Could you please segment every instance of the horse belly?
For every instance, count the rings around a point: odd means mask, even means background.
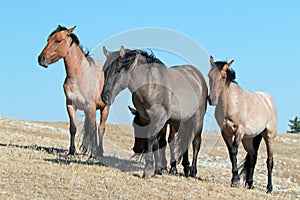
[[[256,97],[255,99],[256,99],[252,105],[248,105],[248,110],[246,118],[246,130],[244,130],[248,133],[244,135],[257,135],[263,132],[266,128],[269,121],[270,114],[268,108],[264,103],[263,101]]]
[[[182,81],[178,80],[174,87],[170,88],[172,89],[172,98],[171,102],[172,108],[172,113],[177,115],[182,120],[188,119],[194,115],[197,112],[202,109],[204,113],[205,111],[206,99],[207,93],[203,92],[203,88],[201,87],[200,83],[196,82],[186,81],[186,79],[182,80]]]

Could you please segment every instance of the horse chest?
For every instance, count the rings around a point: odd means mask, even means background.
[[[91,101],[89,100],[87,95],[83,92],[82,91],[78,85],[79,84],[69,84],[65,83],[64,88],[65,90],[65,94],[67,98],[67,100],[72,102],[72,105],[81,110],[85,110],[85,109]]]

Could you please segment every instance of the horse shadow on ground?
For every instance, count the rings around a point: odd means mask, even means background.
[[[76,164],[84,165],[101,166],[117,169],[123,172],[134,172],[142,170],[142,164],[138,162],[130,160],[122,159],[117,157],[107,156],[104,157],[99,160],[94,159],[90,159],[86,156],[79,154],[74,155],[76,156],[70,156],[65,153],[63,154],[59,154],[56,158],[52,159],[43,159],[46,161],[54,163],[61,164],[70,165],[71,163]]]
[[[0,143],[0,147],[11,147],[15,148],[26,149],[42,152],[56,156],[56,158],[45,158],[42,160],[49,162],[60,164],[68,165],[73,164],[90,165],[110,167],[111,168],[117,169],[123,172],[135,172],[143,170],[143,164],[140,162],[128,159],[126,159],[110,156],[106,156],[102,158],[99,160],[93,159],[89,159],[86,155],[80,154],[77,153],[73,156],[68,155],[68,150],[60,148],[49,147],[34,145],[24,145],[10,144],[6,144]]]
[[[35,144],[36,145],[24,145],[10,144],[6,144],[0,143],[0,148],[1,146],[4,147],[11,147],[23,149],[28,149],[38,151],[44,151],[49,154],[56,154],[54,153],[58,154],[65,153],[67,152],[67,150],[59,148],[49,147],[39,146]]]
[[[82,165],[101,166],[107,167],[119,170],[123,172],[132,172],[134,177],[143,178],[141,173],[144,169],[144,164],[141,162],[133,160],[120,158],[111,156],[106,156],[98,160],[93,159],[89,159],[87,155],[79,154],[78,153],[73,156],[68,155],[68,150],[66,149],[50,147],[41,146],[35,145],[30,145],[6,144],[0,143],[0,147],[10,147],[23,149],[27,149],[46,153],[50,155],[54,155],[56,158],[43,158],[43,160],[48,162],[65,165],[76,164]],[[193,178],[199,181],[211,182],[209,180],[198,177]],[[181,177],[185,176],[183,173],[173,174],[173,175]],[[168,173],[165,173],[165,175],[172,175]]]

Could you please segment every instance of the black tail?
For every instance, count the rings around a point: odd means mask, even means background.
[[[246,175],[251,164],[250,161],[250,157],[248,152],[243,162],[240,164],[239,169],[243,168],[242,169],[240,173],[240,175],[243,174],[241,175]],[[260,134],[256,136],[253,139],[253,146],[255,150],[256,154],[257,153],[262,139],[262,134]]]

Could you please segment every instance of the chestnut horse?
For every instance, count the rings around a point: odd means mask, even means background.
[[[109,106],[104,104],[101,98],[104,83],[103,62],[97,61],[91,58],[88,54],[84,52],[80,45],[77,37],[73,32],[75,27],[68,29],[59,25],[48,37],[47,44],[38,57],[38,63],[42,66],[46,68],[51,64],[63,58],[65,66],[66,74],[64,85],[64,91],[66,98],[66,106],[70,121],[70,125],[69,129],[70,133],[70,140],[69,155],[74,155],[76,150],[74,142],[76,131],[76,110],[79,109],[84,111],[85,115],[85,120],[83,132],[83,141],[81,146],[84,153],[90,152],[90,157],[95,158],[103,157],[103,137],[105,130],[105,123],[107,119],[109,111]],[[97,138],[96,115],[96,110],[100,108],[101,116],[100,123],[98,129],[98,136]]]
[[[228,63],[226,62],[214,62],[213,56],[211,59],[211,69],[208,75],[209,77],[210,93],[208,98],[210,105],[216,106],[215,115],[217,122],[221,129],[222,135],[228,149],[232,166],[232,174],[231,187],[238,187],[240,178],[238,173],[237,158],[238,148],[241,141],[247,153],[243,166],[242,172],[244,172],[246,177],[245,185],[251,190],[253,187],[253,176],[254,170],[257,160],[258,149],[262,138],[264,138],[267,149],[267,161],[268,177],[267,192],[271,193],[273,188],[272,183],[273,156],[274,148],[274,143],[277,132],[277,113],[275,105],[270,95],[263,92],[248,92],[242,89],[235,81],[235,72],[230,67],[233,62],[233,60]]]

